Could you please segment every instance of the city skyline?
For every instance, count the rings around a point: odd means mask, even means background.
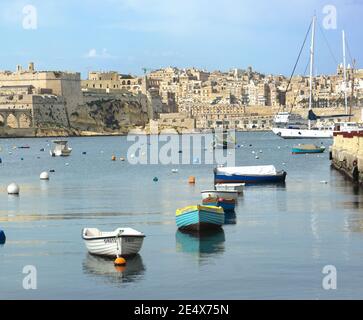
[[[144,0],[106,0],[101,3],[91,0],[80,3],[31,0],[2,1],[0,8],[3,13],[1,21],[1,35],[6,46],[1,55],[2,61],[0,69],[14,69],[16,64],[25,64],[29,61],[34,61],[39,68],[45,70],[69,70],[81,72],[83,79],[90,70],[111,70],[138,75],[142,75],[142,68],[156,69],[172,66],[180,68],[194,67],[210,71],[217,70],[227,71],[232,68],[245,68],[249,66],[264,74],[281,74],[288,76],[291,72],[312,16],[316,12],[318,24],[317,31],[315,74],[333,74],[341,60],[341,30],[346,29],[349,48],[348,64],[351,56],[357,60],[357,68],[361,67],[360,57],[363,49],[356,26],[363,2],[350,0],[344,1],[296,1],[292,6],[288,1],[280,0],[273,3],[262,1],[243,1],[228,0],[223,3],[201,1],[197,3],[190,1],[158,1],[151,3]],[[303,74],[308,57],[308,46],[307,44],[295,74]],[[333,13],[332,8],[336,10],[335,25],[326,26],[324,21]],[[26,26],[28,18],[36,18],[34,25]]]

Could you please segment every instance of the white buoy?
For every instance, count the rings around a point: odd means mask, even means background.
[[[255,159],[259,159],[259,157],[257,156],[255,156]]]
[[[69,163],[65,163],[65,166],[69,166]]]
[[[171,169],[172,173],[177,173],[178,171],[178,169],[172,169],[172,171]]]
[[[12,184],[8,185],[7,190],[8,194],[13,195],[18,195],[20,191],[20,190],[19,186],[15,183],[10,183]]]
[[[264,151],[260,150],[259,149],[259,153],[262,153]]]
[[[252,154],[255,154],[255,151],[252,151]]]
[[[42,172],[40,175],[40,180],[49,180],[49,173],[47,172]]]

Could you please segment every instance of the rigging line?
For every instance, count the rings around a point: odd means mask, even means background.
[[[302,84],[303,83],[300,83],[297,94],[295,95],[294,100],[291,106],[289,114],[290,113],[291,113],[293,109],[293,108],[295,105],[299,91],[300,91]],[[307,70],[309,66],[310,62],[309,60],[306,66],[303,75],[304,73],[304,77],[302,78],[305,78],[307,71]],[[303,82],[305,82],[304,80]]]
[[[309,26],[308,30],[306,34],[302,45],[299,52],[298,57],[296,61],[292,72],[289,79],[287,86],[285,90],[285,96],[286,98],[286,94],[290,85],[295,72],[296,68],[301,56],[303,50],[305,46],[306,41],[310,32],[312,25],[312,21]],[[281,106],[280,106],[278,110],[278,112],[280,112]]]
[[[321,24],[318,24],[319,28],[320,31],[323,36],[324,41],[327,46],[332,57],[336,65],[338,65],[338,62],[328,41],[325,34],[320,25]]]

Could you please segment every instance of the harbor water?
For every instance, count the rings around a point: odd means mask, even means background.
[[[189,165],[175,164],[134,165],[118,159],[126,156],[130,144],[125,137],[100,137],[68,138],[69,144],[73,149],[71,157],[50,157],[51,139],[0,139],[0,229],[5,231],[6,243],[0,246],[0,299],[271,299],[363,299],[363,192],[330,166],[328,151],[322,154],[292,155],[291,149],[298,141],[281,139],[269,132],[237,134],[236,165],[255,165],[272,164],[288,173],[285,185],[246,186],[243,196],[239,198],[236,213],[220,231],[200,238],[177,231],[175,220],[175,209],[201,202],[200,191],[213,188],[213,165],[194,163]],[[144,233],[146,237],[139,255],[129,259],[125,268],[115,269],[113,261],[89,255],[80,236],[83,227],[96,227],[107,232],[120,227],[131,227]],[[328,290],[323,286],[325,266],[335,266],[337,275],[337,289]],[[36,289],[25,289],[26,265],[36,268]],[[20,196],[7,195],[6,186],[15,181],[20,187]],[[49,181],[40,181],[40,172],[54,170]],[[307,143],[330,145],[332,140],[316,141],[303,140]],[[196,184],[188,184],[188,176],[195,176]],[[29,149],[13,148],[29,144]],[[117,161],[111,161],[111,155],[116,155]]]

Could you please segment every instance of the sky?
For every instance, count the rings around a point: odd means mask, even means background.
[[[333,74],[342,59],[341,31],[345,29],[348,45],[347,62],[351,62],[351,57],[356,59],[358,67],[363,68],[363,45],[362,36],[363,0],[185,0],[27,0],[0,0],[0,34],[2,46],[0,53],[0,70],[15,70],[16,65],[21,63],[25,68],[29,61],[34,61],[37,70],[60,70],[82,72],[82,78],[86,78],[88,71],[95,70],[105,71],[112,70],[122,73],[139,75],[143,73],[142,68],[155,69],[170,66],[175,66],[180,68],[193,67],[209,70],[219,70],[226,71],[232,68],[244,69],[251,65],[257,71],[267,74],[280,74],[289,75],[292,70],[312,17],[315,13],[317,17],[315,67],[313,71],[317,74]],[[297,67],[297,74],[303,74],[308,61],[310,37]]]

